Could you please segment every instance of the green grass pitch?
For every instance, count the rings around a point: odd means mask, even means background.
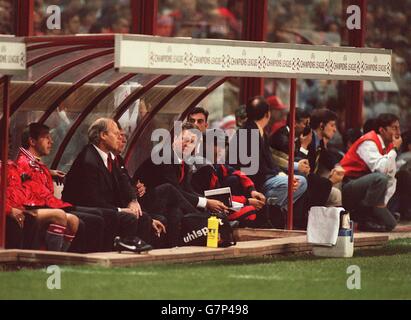
[[[35,269],[24,268],[17,271],[7,271],[4,267],[0,275],[0,299],[171,299],[236,299],[241,300],[264,299],[411,299],[411,239],[390,241],[384,248],[356,251],[353,258],[319,258],[308,254],[288,256],[279,256],[204,263],[158,265],[147,265],[129,268],[71,267],[61,266],[61,289],[48,290],[46,283],[49,276],[45,268]],[[346,269],[351,265],[357,265],[361,272],[361,289],[347,289],[347,280],[350,276]]]

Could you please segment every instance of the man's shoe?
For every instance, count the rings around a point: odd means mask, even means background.
[[[153,247],[137,237],[132,238],[128,238],[122,239],[118,236],[114,239],[114,249],[118,251],[120,253],[123,251],[129,251],[137,253],[142,253],[140,252],[148,251],[153,249]]]
[[[392,212],[392,214],[397,222],[397,223],[400,222],[401,218],[401,214],[398,212]]]
[[[229,224],[232,229],[234,229],[239,228],[240,224],[241,223],[237,220],[232,220],[234,221],[229,221]]]
[[[377,232],[386,232],[386,230],[385,226],[377,224],[377,223],[369,221],[359,224],[358,228],[360,231]]]

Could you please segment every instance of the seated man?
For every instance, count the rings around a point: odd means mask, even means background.
[[[307,159],[309,162],[309,174],[307,175],[308,185],[307,197],[308,199],[308,208],[312,206],[319,206],[340,207],[342,203],[341,191],[336,186],[340,184],[344,176],[344,171],[340,166],[336,165],[339,159],[334,159],[334,155],[328,147],[328,143],[334,136],[336,132],[336,128],[337,114],[330,110],[324,108],[314,110],[311,115],[311,127],[312,131],[307,135],[310,139],[306,140],[302,139],[302,143],[300,148],[296,149],[296,159]]]
[[[346,209],[353,211],[354,219],[358,219],[360,229],[367,231],[390,231],[394,229],[396,225],[396,219],[386,206],[389,200],[395,192],[396,184],[395,173],[396,175],[396,158],[402,142],[398,117],[392,114],[380,114],[376,121],[376,126],[377,132],[373,130],[364,135],[353,144],[341,161],[341,165],[345,171],[345,176],[342,189],[343,199],[343,204]]]
[[[205,156],[208,161],[207,165],[200,164],[197,171],[193,176],[192,184],[194,188],[198,193],[203,194],[207,190],[225,187],[230,187],[233,201],[238,202],[245,205],[237,211],[229,211],[228,220],[238,220],[241,227],[258,227],[256,220],[257,216],[261,211],[266,209],[265,204],[266,200],[264,195],[256,190],[253,181],[242,172],[225,163],[226,148],[228,143],[228,137],[224,131],[220,129],[215,129],[207,133],[203,140],[205,144]],[[213,155],[208,155],[209,145],[211,145],[213,151]]]
[[[6,196],[7,233],[6,234],[6,248],[27,249],[41,249],[41,243],[42,241],[36,231],[41,230],[46,226],[46,233],[44,238],[46,249],[50,251],[67,251],[77,232],[79,224],[79,219],[75,216],[71,214],[66,214],[63,210],[57,209],[37,209],[27,210],[26,208],[32,204],[33,198],[29,189],[25,188],[21,179],[21,173],[15,163],[10,160],[7,164],[8,169],[7,174],[7,180],[8,186]]]
[[[74,208],[72,204],[62,201],[54,196],[53,176],[61,177],[65,175],[59,171],[51,170],[41,161],[41,157],[46,156],[50,154],[53,143],[48,127],[42,124],[36,123],[31,123],[24,131],[22,137],[22,146],[17,157],[16,163],[23,177],[25,187],[29,189],[32,195],[30,206],[35,209],[44,208],[61,209],[76,216],[83,222],[85,230],[82,237],[77,236],[70,247],[70,251],[81,252],[95,252],[101,250],[101,243],[103,235],[104,222],[101,217],[84,212],[81,208]]]
[[[246,141],[239,141],[242,135],[237,132],[233,139],[237,139],[237,146],[246,146],[248,156],[253,143],[257,143],[251,140],[253,131],[258,133],[258,154],[250,156],[258,159],[258,172],[252,175],[248,175],[253,181],[257,189],[262,191],[266,198],[276,198],[278,207],[283,211],[287,210],[288,200],[288,176],[275,165],[271,152],[268,138],[264,131],[270,120],[271,116],[269,106],[263,97],[254,97],[248,102],[246,107],[247,117],[247,121],[242,128],[238,129],[246,133]],[[296,175],[294,178],[293,189],[293,201],[294,203],[303,195],[307,188],[307,182],[305,177]],[[248,164],[237,163],[236,168],[248,167]],[[244,156],[240,154],[241,147],[238,147],[239,153],[237,159],[241,160]],[[302,215],[302,211],[295,215],[298,220],[297,215]]]
[[[134,176],[135,181],[139,178],[145,183],[148,189],[154,188],[164,184],[170,184],[190,203],[192,207],[199,209],[207,209],[212,212],[227,212],[228,208],[220,201],[211,199],[207,199],[195,192],[191,184],[192,166],[187,161],[191,156],[196,146],[198,139],[197,133],[199,133],[197,126],[191,123],[187,122],[182,124],[182,129],[180,134],[174,137],[174,141],[172,146],[166,145],[172,149],[171,154],[170,163],[163,162],[159,164],[155,164],[152,157],[160,157],[160,153],[154,153],[151,158],[146,161],[143,165],[139,167]]]
[[[95,207],[101,210],[106,221],[105,244],[105,250],[111,250],[115,235],[127,239],[134,239],[135,246],[145,251],[152,247],[145,243],[151,240],[152,229],[157,227],[160,222],[153,219],[142,211],[137,199],[127,194],[122,189],[120,168],[114,164],[113,154],[117,152],[120,138],[120,131],[114,120],[106,118],[99,118],[90,127],[88,133],[89,142],[78,155],[66,177],[66,182],[62,193],[64,201],[69,201],[77,206]]]

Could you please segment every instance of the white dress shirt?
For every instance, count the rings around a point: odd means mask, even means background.
[[[371,172],[378,172],[388,176],[389,178],[385,200],[385,204],[387,204],[389,200],[395,192],[396,188],[396,180],[395,176],[396,172],[396,161],[397,153],[394,149],[390,150],[387,154],[383,155],[380,153],[376,144],[374,141],[366,140],[358,147],[357,152],[358,156],[366,163],[369,168]],[[378,137],[382,145],[382,148],[385,149],[386,147],[381,136],[379,134]]]
[[[103,151],[93,144],[93,145],[102,159],[104,164],[106,167],[107,169],[108,167],[108,157],[109,155],[110,154],[111,157],[111,153],[107,154],[109,153],[107,153]]]
[[[207,202],[207,198],[203,197],[198,197],[198,201],[197,206],[199,208],[204,208],[202,209],[206,208]],[[181,166],[182,161],[178,156],[176,152],[175,154],[175,157],[179,165],[180,164]],[[186,162],[185,165],[187,165]]]

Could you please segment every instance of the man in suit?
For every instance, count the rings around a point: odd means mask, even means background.
[[[136,172],[135,177],[140,177],[145,183],[148,188],[152,188],[164,184],[169,184],[175,187],[194,208],[200,209],[207,209],[212,212],[227,212],[228,208],[220,201],[203,197],[195,192],[191,184],[192,167],[187,161],[191,156],[196,146],[199,136],[199,132],[197,126],[188,122],[182,123],[181,133],[174,137],[173,145],[169,146],[172,150],[171,163],[166,163],[156,164],[150,159],[143,164]]]
[[[311,141],[311,134],[303,135],[303,133],[306,127],[309,126],[310,120],[310,114],[306,111],[300,108],[297,108],[295,118],[295,144],[296,150],[302,147],[307,148]],[[270,146],[274,149],[282,152],[289,155],[289,145],[290,123],[290,113],[287,116],[287,124],[278,130],[270,136]]]
[[[133,178],[135,182],[139,180],[143,182],[148,190],[147,195],[142,200],[144,204],[152,210],[156,210],[167,218],[167,233],[170,245],[175,247],[179,242],[179,227],[182,217],[186,214],[206,210],[213,212],[228,212],[228,208],[220,201],[211,199],[207,199],[195,192],[191,184],[192,168],[189,160],[197,144],[200,133],[197,126],[191,123],[187,122],[182,124],[181,133],[175,135],[173,144],[165,144],[164,148],[170,148],[171,154],[170,162],[164,160],[160,164],[152,158],[159,156],[162,152],[152,154],[152,157],[145,161],[136,171]],[[155,199],[153,202],[146,199]]]
[[[335,186],[341,183],[344,177],[344,171],[340,166],[336,165],[339,160],[333,152],[328,149],[328,142],[332,139],[336,132],[336,128],[337,114],[330,110],[324,108],[322,109],[317,109],[312,112],[310,122],[312,130],[311,134],[312,138],[309,144],[296,149],[296,158],[305,159],[309,160],[310,173],[308,176],[308,190],[309,206],[331,206],[336,207],[342,205],[342,200],[341,191]]]
[[[106,222],[105,242],[108,250],[112,245],[114,236],[119,236],[125,239],[135,239],[134,245],[144,251],[150,247],[143,241],[150,241],[153,228],[157,230],[161,223],[143,212],[137,200],[132,197],[126,197],[121,186],[121,174],[118,167],[114,163],[113,154],[118,148],[120,133],[118,126],[112,119],[100,118],[91,125],[88,132],[89,142],[78,155],[66,177],[66,181],[62,195],[64,200],[69,201],[80,206],[89,206],[101,208]],[[138,235],[143,240],[136,239]]]
[[[281,171],[274,163],[270,147],[268,138],[264,131],[270,120],[271,115],[269,105],[263,97],[254,97],[247,103],[246,110],[248,120],[241,129],[246,133],[247,141],[237,141],[237,146],[246,144],[247,154],[250,154],[251,145],[256,141],[252,141],[253,131],[258,133],[258,154],[252,154],[251,157],[258,157],[258,172],[252,175],[247,174],[253,181],[257,189],[263,192],[266,198],[277,198],[277,206],[283,211],[287,210],[288,198],[288,178],[287,174]],[[294,179],[293,188],[294,193],[293,198],[293,202],[297,201],[304,193],[307,188],[307,180],[302,176],[295,175]],[[243,167],[247,167],[247,164],[239,163],[235,166],[239,168]],[[238,133],[233,139],[239,139],[242,135]],[[245,158],[239,154],[237,159],[241,159]]]

